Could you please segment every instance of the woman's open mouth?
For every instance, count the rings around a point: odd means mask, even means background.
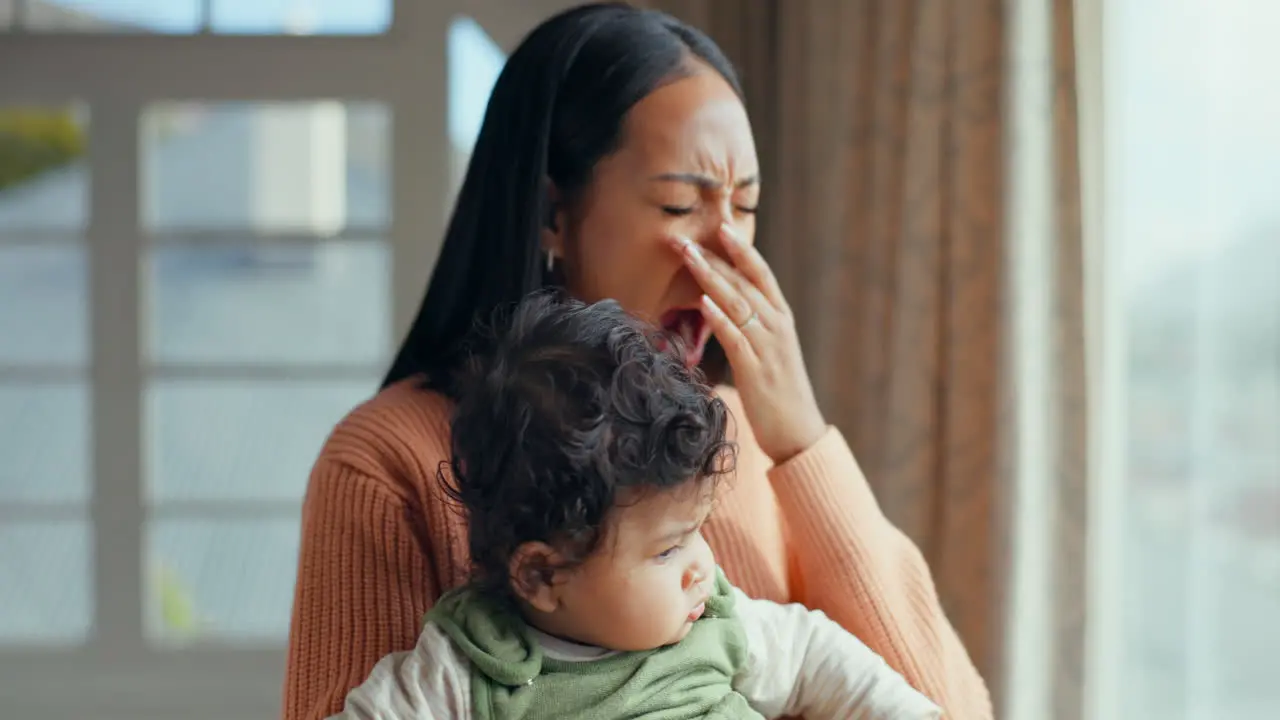
[[[700,362],[711,334],[710,327],[699,309],[693,308],[677,308],[665,312],[660,319],[660,326],[666,336],[674,340],[677,351],[682,354],[688,367],[696,367]]]

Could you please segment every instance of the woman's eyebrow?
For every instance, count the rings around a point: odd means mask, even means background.
[[[706,189],[715,189],[721,187],[722,183],[712,177],[695,173],[663,173],[649,178],[655,182],[679,182],[691,184]],[[741,189],[758,183],[759,179],[758,174],[753,174],[735,183],[737,188]]]

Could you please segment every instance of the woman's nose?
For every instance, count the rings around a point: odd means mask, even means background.
[[[719,220],[700,231],[696,237],[696,242],[704,252],[714,254],[723,259],[727,259],[725,244],[730,241],[726,238],[726,233],[739,233],[738,229],[733,220],[731,216],[727,219]]]
[[[719,234],[718,230],[721,225],[728,225],[733,227],[737,220],[737,214],[731,200],[726,198],[723,202],[719,203],[715,215],[715,219],[717,227],[717,235]]]

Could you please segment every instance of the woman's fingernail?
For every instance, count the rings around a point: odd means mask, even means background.
[[[739,241],[736,231],[730,223],[726,222],[721,225],[722,233],[735,242]]]
[[[695,260],[702,260],[701,250],[698,245],[685,236],[674,236],[684,254]]]
[[[686,253],[697,265],[706,267],[708,263],[700,247],[695,243],[690,242],[685,248]]]

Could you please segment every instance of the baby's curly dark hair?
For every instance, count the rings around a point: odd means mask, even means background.
[[[676,352],[662,349],[660,331],[625,313],[614,300],[589,304],[539,292],[519,304],[509,318],[477,332],[472,360],[457,382],[461,391],[452,422],[452,459],[441,466],[439,478],[449,496],[462,505],[468,517],[474,583],[503,595],[510,590],[509,566],[512,555],[524,542],[539,541],[551,544],[572,563],[579,562],[596,550],[606,518],[624,490],[668,490],[692,481],[713,482],[733,471],[737,448],[726,437],[728,410],[696,370],[688,370]]]

